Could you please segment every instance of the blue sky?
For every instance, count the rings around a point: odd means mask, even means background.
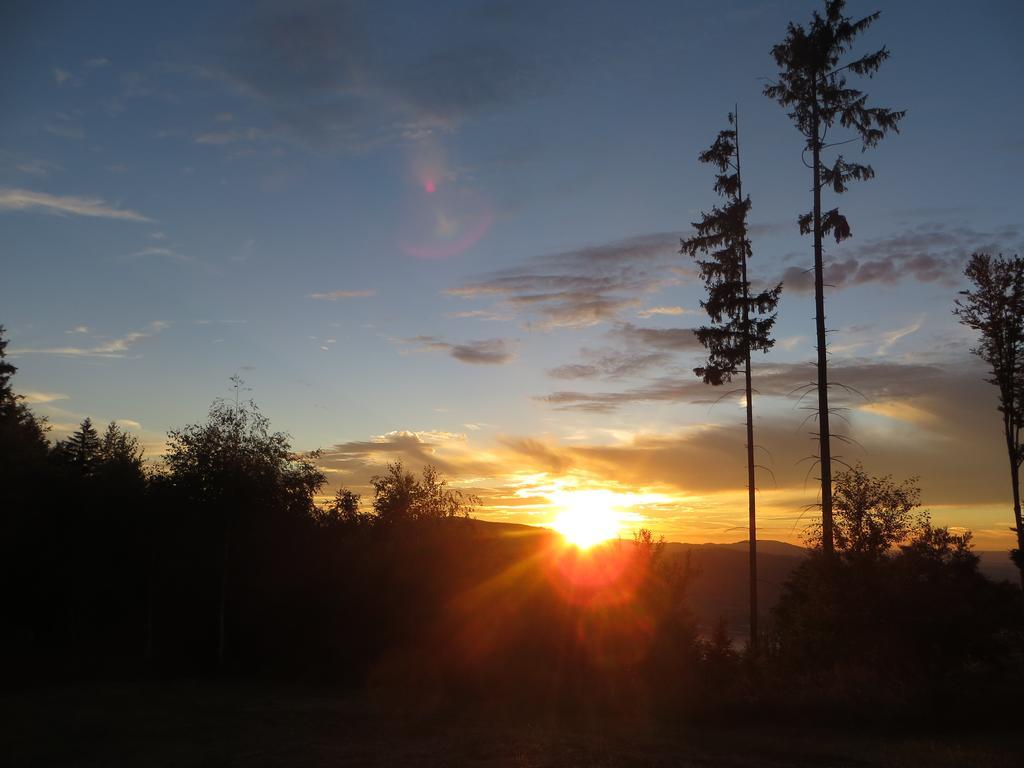
[[[677,248],[691,221],[715,202],[709,170],[695,160],[738,103],[744,152],[744,186],[753,199],[754,275],[786,281],[773,352],[760,361],[759,427],[775,473],[761,487],[766,536],[798,538],[801,508],[815,499],[801,459],[813,449],[793,387],[811,376],[813,311],[800,271],[810,264],[810,244],[794,221],[811,204],[799,137],[782,110],[760,94],[775,69],[769,53],[790,20],[805,22],[816,3],[142,3],[5,3],[0,115],[0,309],[19,371],[16,383],[61,435],[82,416],[124,420],[157,456],[167,429],[199,419],[239,372],[264,411],[304,449],[323,447],[331,484],[359,487],[389,459],[437,463],[455,482],[480,493],[492,518],[545,523],[564,488],[613,493],[626,526],[643,523],[678,539],[742,539],[742,410],[692,377],[701,354],[684,330],[700,324],[701,284]],[[849,3],[850,15],[884,12],[857,50],[888,45],[893,57],[865,87],[875,104],[908,110],[901,131],[868,155],[878,175],[839,199],[855,238],[830,250],[832,288],[827,301],[836,379],[860,388],[868,399],[850,399],[848,433],[864,446],[845,451],[873,472],[920,476],[926,502],[940,522],[975,528],[981,542],[1002,542],[1010,517],[994,392],[969,354],[970,337],[949,315],[963,261],[973,250],[1022,251],[1022,7],[1014,2],[932,3],[927,18],[911,3]]]

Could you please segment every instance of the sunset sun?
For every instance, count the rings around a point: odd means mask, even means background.
[[[551,500],[561,509],[551,526],[564,537],[566,542],[581,549],[585,549],[618,536],[622,522],[621,515],[615,510],[613,494],[603,491],[563,491]]]

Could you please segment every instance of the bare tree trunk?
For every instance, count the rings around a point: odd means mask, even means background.
[[[758,647],[758,596],[757,551],[756,503],[753,431],[752,393],[750,362],[750,355],[748,349],[745,369],[746,413],[747,480],[748,484],[749,563],[750,627],[750,640],[751,650],[756,654]]]
[[[824,306],[823,261],[821,211],[821,164],[820,156],[821,144],[816,89],[814,93],[813,124],[814,135],[812,140],[814,197],[813,218],[817,358],[817,374],[819,453],[821,476],[822,548],[825,557],[831,559],[833,555],[833,534],[831,468],[827,365],[827,346]]]
[[[1016,459],[1010,428],[1007,424],[1007,443],[1009,452],[1015,526],[1018,554],[1016,561],[1020,574],[1021,587],[1024,592],[1024,521],[1022,521],[1022,514],[1020,492],[1020,465]]]
[[[758,647],[758,594],[756,506],[752,396],[749,313],[749,287],[747,275],[746,251],[744,246],[741,268],[742,272],[741,276],[743,288],[742,323],[746,336],[745,341],[745,390],[747,477],[748,486],[749,566],[749,574],[750,650],[756,655]],[[737,182],[737,196],[742,204],[743,198],[740,165],[740,145],[738,115],[738,106],[734,112]]]

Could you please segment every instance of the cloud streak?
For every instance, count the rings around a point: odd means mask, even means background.
[[[34,210],[55,215],[69,215],[141,222],[148,222],[153,220],[137,212],[113,206],[98,198],[71,196],[61,196],[21,189],[3,188],[0,192],[0,210]]]
[[[666,278],[664,269],[660,268],[667,259],[674,258],[679,246],[679,235],[675,233],[655,233],[533,258],[522,266],[495,272],[446,291],[450,295],[468,299],[497,298],[505,308],[530,318],[530,325],[543,329],[560,327],[581,328],[612,320],[623,310],[639,305],[639,296],[676,282],[678,278]]]
[[[33,347],[18,348],[10,350],[11,355],[28,354],[54,355],[68,357],[124,358],[140,342],[155,336],[168,327],[168,323],[161,321],[153,321],[144,331],[134,331],[113,339],[106,340],[91,346]]]
[[[341,299],[370,297],[376,295],[376,290],[372,289],[363,289],[359,290],[336,290],[325,292],[312,293],[309,297],[315,300],[332,301],[336,301]]]
[[[615,350],[594,350],[583,348],[582,353],[585,363],[568,364],[549,369],[548,374],[553,378],[565,380],[588,379],[603,377],[612,379],[638,375],[656,366],[662,365],[670,359],[669,355],[663,352],[622,352]]]
[[[617,339],[630,346],[641,345],[657,349],[673,351],[695,351],[703,348],[693,328],[656,328],[639,326],[626,322],[617,324],[609,333],[610,337]]]
[[[639,317],[647,319],[653,316],[657,316],[661,315],[668,316],[676,316],[686,314],[696,314],[696,310],[689,310],[679,306],[652,306],[637,313]]]
[[[505,339],[495,338],[459,343],[451,343],[434,336],[423,335],[403,340],[404,343],[412,344],[425,351],[443,351],[461,362],[472,364],[499,365],[511,362],[516,357],[512,343]]]
[[[664,377],[643,385],[618,391],[590,392],[563,390],[534,398],[559,410],[598,413],[608,413],[629,405],[657,403],[700,403],[715,402],[722,393],[694,378],[683,379]],[[830,380],[854,388],[870,398],[886,399],[920,393],[924,382],[946,375],[946,371],[938,365],[859,361],[830,366]],[[813,382],[813,366],[806,364],[780,364],[755,367],[757,388],[761,396],[790,397],[796,390]]]
[[[45,404],[57,401],[69,399],[69,396],[65,394],[30,391],[23,394],[24,402],[28,404]]]
[[[1020,228],[1011,225],[988,231],[978,230],[968,226],[952,225],[942,222],[931,222],[888,236],[867,241],[862,245],[846,244],[833,248],[841,256],[828,261],[825,267],[824,280],[826,284],[838,288],[876,283],[893,284],[906,279],[952,286],[959,285],[964,265],[972,253],[1018,252],[1024,245]],[[813,291],[813,272],[803,267],[790,266],[780,275],[786,290],[805,293]]]

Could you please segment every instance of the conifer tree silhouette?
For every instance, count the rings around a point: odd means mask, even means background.
[[[843,14],[845,0],[827,0],[823,16],[815,11],[808,27],[790,22],[784,41],[773,47],[772,54],[779,68],[778,79],[764,87],[764,94],[789,110],[788,114],[805,140],[805,155],[810,152],[813,181],[813,209],[798,219],[801,234],[813,233],[815,301],[816,317],[818,421],[822,519],[822,547],[827,558],[833,554],[831,455],[828,394],[827,345],[824,304],[823,237],[831,234],[838,244],[851,236],[850,224],[836,207],[822,213],[822,189],[829,186],[835,194],[843,194],[851,181],[867,180],[875,176],[871,166],[847,161],[840,153],[831,166],[825,165],[822,154],[825,149],[858,140],[863,151],[874,146],[891,131],[897,131],[905,112],[866,106],[867,94],[848,86],[847,74],[871,77],[890,55],[886,47],[844,63],[840,61],[855,39],[880,17],[877,12],[855,21]],[[852,132],[853,137],[829,141],[829,134],[837,125]]]
[[[708,295],[701,303],[713,323],[697,330],[698,337],[709,353],[708,362],[693,371],[708,384],[719,385],[728,382],[742,369],[744,375],[749,537],[750,648],[756,651],[758,638],[756,518],[756,504],[751,367],[751,351],[767,352],[774,344],[771,334],[782,284],[752,294],[747,273],[747,260],[752,254],[747,225],[747,216],[751,206],[750,197],[743,194],[740,160],[740,148],[737,113],[728,115],[729,128],[720,132],[711,147],[699,155],[700,161],[714,166],[717,170],[714,188],[727,202],[702,215],[702,220],[693,224],[697,234],[681,242],[681,252],[696,258],[699,253],[707,258],[697,260]]]
[[[66,461],[74,467],[83,475],[88,475],[92,473],[100,457],[102,444],[97,431],[92,424],[91,418],[87,417],[81,423],[79,428],[60,444],[60,449],[62,454]]]

